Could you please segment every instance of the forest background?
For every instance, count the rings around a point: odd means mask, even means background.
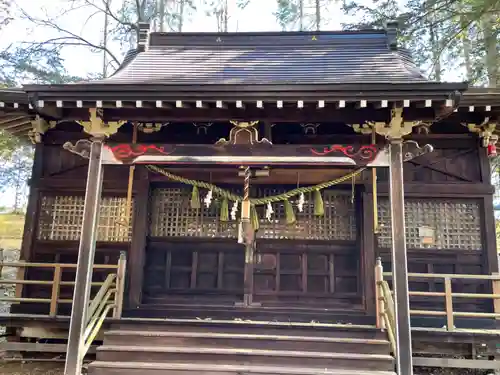
[[[398,20],[400,27],[400,43],[411,52],[417,64],[430,79],[441,81],[467,81],[476,86],[500,87],[500,0],[35,0],[0,0],[0,87],[18,87],[26,83],[64,83],[109,76],[116,70],[126,52],[136,45],[139,22],[149,22],[154,31],[217,31],[222,32],[292,30],[354,30],[371,28],[382,29],[387,21]],[[21,211],[24,205],[33,154],[32,147],[0,132],[0,211],[10,210]]]

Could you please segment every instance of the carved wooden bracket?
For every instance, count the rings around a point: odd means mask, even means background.
[[[377,134],[384,136],[389,139],[400,139],[406,135],[411,134],[413,127],[421,125],[423,124],[420,122],[408,121],[404,121],[403,116],[403,108],[395,108],[391,110],[391,120],[388,124],[384,122],[373,122],[369,121],[362,124],[352,124],[353,130],[357,133],[367,135],[372,133],[374,128]]]
[[[80,139],[82,140],[78,140],[74,145],[70,142],[68,142],[64,143],[63,148],[69,151],[70,152],[80,156],[87,159],[90,157],[90,152],[92,143],[93,142],[87,139]]]
[[[482,147],[488,147],[495,144],[499,137],[494,134],[498,122],[492,121],[491,122],[489,117],[486,117],[484,121],[480,124],[472,124],[474,123],[462,124],[467,127],[470,132],[475,133],[482,139]]]
[[[165,122],[167,123],[139,123],[138,126],[138,130],[141,131],[146,134],[149,134],[160,131],[162,128],[168,126],[169,122]]]
[[[90,116],[89,121],[77,121],[83,127],[85,132],[95,137],[100,138],[104,138],[116,133],[121,126],[126,123],[126,121],[112,122],[104,122],[102,119],[102,109],[90,108],[89,111]]]
[[[402,137],[411,133],[414,126],[418,125],[418,122],[410,121],[404,121],[403,116],[403,108],[395,108],[391,110],[391,119],[388,125],[384,122],[378,122],[370,123],[375,129],[376,133],[380,135],[384,136],[389,139],[401,139]]]
[[[50,123],[43,119],[38,115],[37,115],[35,119],[31,121],[32,128],[28,133],[28,135],[30,139],[33,144],[40,143],[41,141],[42,135],[48,130],[52,128],[56,125],[54,122],[50,122]]]
[[[248,122],[244,122],[230,121],[234,126],[231,130],[229,136],[229,140],[222,138],[217,141],[215,145],[219,146],[232,145],[240,145],[267,144],[271,145],[272,143],[266,138],[259,139],[258,130],[254,127],[259,121]]]

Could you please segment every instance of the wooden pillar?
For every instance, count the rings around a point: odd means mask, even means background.
[[[375,252],[377,247],[375,242],[374,225],[373,195],[369,193],[365,192],[362,195],[362,212],[361,216],[362,224],[362,244],[361,248],[362,270],[361,276],[363,279],[362,285],[364,294],[365,303],[365,307],[367,314],[371,315],[375,314],[376,309],[375,286],[375,279],[374,270],[376,262],[376,256]]]
[[[103,176],[103,172],[101,159],[103,144],[102,138],[94,139],[91,146],[88,171],[82,227],[79,246],[78,259],[69,333],[65,368],[64,375],[81,375],[81,371],[83,362],[84,334],[86,326],[88,306],[89,306],[95,249],[96,242],[98,218]]]
[[[147,169],[143,166],[139,166],[136,174],[138,177],[134,184],[136,186],[134,202],[134,210],[132,236],[130,250],[128,257],[128,272],[129,276],[128,307],[134,309],[140,305],[142,300],[142,290],[143,286],[146,243],[148,228],[149,192],[149,174]]]
[[[392,237],[392,269],[395,310],[396,356],[397,374],[413,375],[412,354],[412,344],[410,320],[407,256],[406,245],[404,199],[403,172],[403,162],[402,137],[395,137],[390,139],[390,194]]]

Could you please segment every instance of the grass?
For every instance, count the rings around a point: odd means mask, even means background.
[[[21,245],[21,241],[24,227],[24,214],[9,214],[5,213],[0,215],[0,248],[9,249],[19,249]]]

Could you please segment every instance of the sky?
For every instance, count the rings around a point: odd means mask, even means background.
[[[83,37],[97,45],[102,43],[103,36],[104,14],[95,12],[92,7],[79,8],[68,12],[70,0],[14,0],[18,7],[28,12],[30,16],[41,19],[53,18],[60,27]],[[251,0],[246,8],[241,10],[236,7],[236,0],[229,0],[229,31],[279,31],[280,27],[273,14],[276,10],[276,0]],[[6,27],[0,31],[0,49],[7,47],[12,43],[23,42],[42,41],[61,36],[56,30],[41,26],[35,26],[29,21],[15,15],[15,20]],[[102,72],[103,60],[103,55],[84,47],[65,47],[62,54],[65,61],[65,66],[69,74],[85,77],[90,74]],[[207,16],[205,11],[200,9],[194,14],[188,15],[185,21],[184,31],[217,31],[217,23],[214,17]],[[323,21],[322,30],[341,30],[341,23],[347,21],[346,17],[341,13],[341,1],[332,1],[330,5],[322,11]],[[108,46],[119,59],[126,53],[130,46],[121,44],[116,41],[108,40]],[[0,205],[6,201],[12,201],[13,195],[11,191],[0,193]],[[460,80],[455,70],[445,75],[444,80]],[[123,0],[113,0],[116,5]],[[100,0],[94,0],[97,4]]]
[[[251,0],[246,8],[241,10],[236,7],[236,0],[229,0],[229,31],[279,31],[280,28],[273,14],[276,9],[276,0]],[[61,27],[83,36],[97,45],[103,40],[104,15],[98,14],[87,20],[96,10],[87,6],[67,13],[58,17],[58,23]],[[102,54],[94,53],[85,48],[72,47],[64,49],[63,55],[69,73],[81,76],[87,76],[88,74],[102,71]],[[56,31],[41,27],[33,27],[28,20],[17,19],[0,33],[0,47],[12,42],[12,35],[18,35],[21,41],[45,40],[59,35]],[[69,0],[16,0],[17,6],[28,11],[31,16],[43,18],[47,15],[52,18],[56,17],[68,9]],[[183,31],[217,31],[217,26],[216,18],[207,16],[205,11],[200,8],[195,14],[189,15],[186,19]],[[340,29],[341,18],[340,2],[334,2],[322,12],[325,20],[323,26],[324,30]],[[122,46],[114,41],[109,41],[110,47],[116,54],[123,56],[129,46]],[[5,39],[1,34],[10,36]],[[123,0],[114,0],[115,4]]]

